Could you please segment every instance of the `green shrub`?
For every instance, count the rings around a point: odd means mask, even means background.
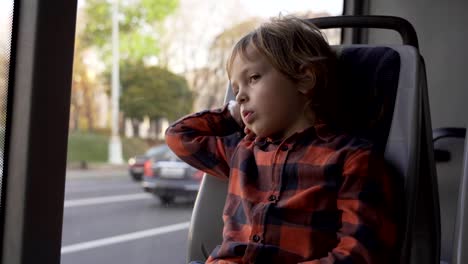
[[[145,153],[147,149],[148,149],[152,146],[145,141],[145,140],[138,138],[127,138],[121,137],[122,145],[123,159],[127,160],[131,157],[136,155],[140,155]]]
[[[91,162],[107,162],[108,158],[108,137],[103,135],[87,133],[73,133],[69,134],[68,143],[68,147],[67,162],[78,162],[82,161]]]
[[[73,133],[69,135],[68,144],[68,149],[67,162],[79,162],[84,161],[90,163],[104,163],[108,161],[109,136],[93,133]],[[124,162],[134,155],[143,154],[151,146],[144,139],[136,138],[126,138],[122,137],[121,139]]]

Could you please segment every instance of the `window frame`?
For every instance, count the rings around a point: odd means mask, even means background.
[[[6,169],[3,176],[7,179],[3,209],[2,263],[60,263],[60,255],[67,148],[68,126],[77,3],[77,0],[24,1],[26,0],[14,1],[14,12],[13,35],[11,51],[8,101],[9,101],[7,130]]]

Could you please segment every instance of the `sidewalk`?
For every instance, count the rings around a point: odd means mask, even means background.
[[[80,165],[76,164],[67,164],[66,177],[67,179],[76,178],[86,178],[107,177],[105,178],[112,177],[128,177],[128,164],[117,165],[107,164],[104,163],[100,164],[87,164],[85,169],[80,168]]]
[[[94,170],[98,170],[119,169],[127,169],[129,164],[125,163],[116,165],[117,164],[103,163],[87,162],[83,163],[77,162],[71,162],[67,163],[67,170],[87,170],[85,169]]]

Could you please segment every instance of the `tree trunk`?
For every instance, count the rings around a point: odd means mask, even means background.
[[[71,101],[70,121],[70,126],[69,128],[71,132],[75,132],[79,131],[79,123],[81,108],[80,106],[77,98],[78,96],[76,91],[72,90]]]
[[[133,130],[133,135],[134,137],[138,138],[140,137],[139,130],[140,121],[139,120],[135,118],[131,118],[131,122]]]
[[[92,109],[91,105],[87,105],[86,110],[86,118],[88,126],[87,131],[89,132],[93,132],[94,130],[94,118]]]
[[[72,132],[77,132],[79,129],[79,110],[76,106],[75,108],[75,112],[74,110],[73,114],[71,118],[72,120],[72,129],[71,127]]]
[[[155,119],[154,120],[155,126],[154,130],[155,128],[156,139],[163,139],[164,137],[165,136],[161,135],[161,118],[157,118]]]
[[[120,111],[119,110],[118,121],[118,132],[119,136],[125,136],[125,127],[126,129],[125,122],[126,118],[124,112]]]
[[[88,124],[87,131],[89,132],[93,132],[94,130],[94,97],[94,93],[89,85],[85,84],[83,88],[84,92],[84,103],[85,117],[87,121],[87,126]]]

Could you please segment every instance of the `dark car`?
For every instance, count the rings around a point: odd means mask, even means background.
[[[144,169],[144,165],[147,160],[152,159],[156,160],[160,156],[165,154],[169,149],[170,148],[166,145],[165,144],[161,145],[155,146],[149,149],[145,154],[136,156],[129,159],[128,161],[129,169],[129,173],[133,180],[137,181],[141,181],[143,175]]]
[[[203,176],[203,172],[189,165],[181,160],[168,148],[167,151],[156,159],[150,159],[145,162],[143,179],[142,184],[144,191],[149,192],[160,198],[162,203],[167,204],[174,202],[175,198],[179,196],[188,198],[194,200],[198,192],[201,180]]]

